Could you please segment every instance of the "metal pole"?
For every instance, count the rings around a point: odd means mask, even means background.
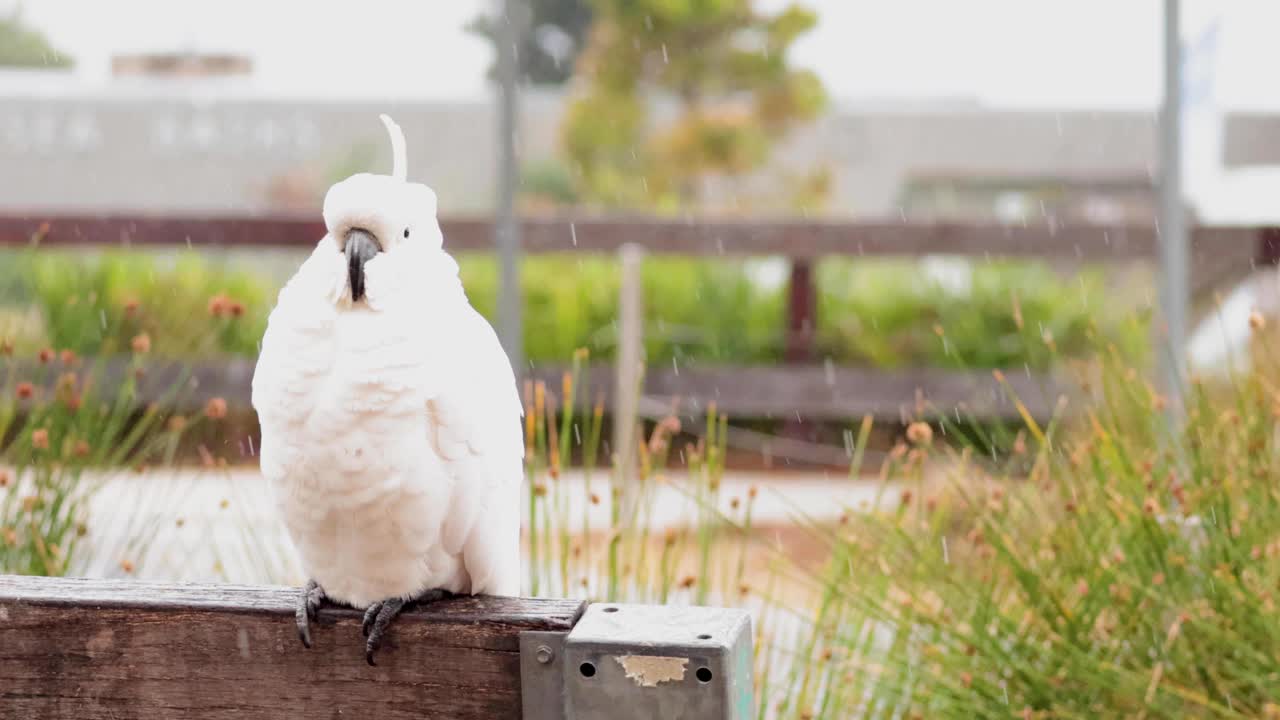
[[[1179,10],[1179,0],[1164,0],[1164,98],[1160,121],[1159,226],[1162,265],[1161,284],[1161,302],[1166,342],[1159,356],[1164,358],[1164,382],[1172,421],[1178,425],[1182,416],[1181,387],[1186,374],[1185,362],[1188,306],[1189,270],[1189,245],[1182,191],[1181,95],[1181,52]]]
[[[515,141],[517,127],[518,60],[515,49],[524,12],[520,0],[499,0],[497,52],[499,87],[499,116],[498,121],[499,143],[498,187],[495,223],[495,241],[500,259],[500,283],[498,303],[499,337],[517,375],[524,374],[522,316],[522,296],[519,276],[520,254],[519,224],[516,215],[516,198],[519,180]]]

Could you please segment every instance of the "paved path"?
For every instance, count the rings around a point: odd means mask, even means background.
[[[103,485],[91,503],[90,528],[82,574],[113,577],[125,573],[121,566],[131,564],[135,577],[199,581],[264,582],[295,584],[300,581],[296,556],[277,517],[267,486],[255,469],[223,471],[179,470],[101,477]],[[801,515],[813,519],[835,519],[847,508],[856,508],[874,501],[878,486],[874,481],[854,482],[842,475],[727,472],[723,479],[718,508],[729,514],[732,497],[744,503],[752,487],[758,492],[753,511],[754,525],[786,525]],[[654,484],[651,525],[662,529],[687,525],[698,514],[699,504],[689,493],[684,476],[674,474],[672,483]],[[590,505],[585,477],[573,472],[560,480],[558,491],[569,503],[569,515],[578,526],[584,510],[590,508],[592,528],[608,528],[607,504]],[[603,497],[607,491],[607,476],[596,475],[590,487]]]

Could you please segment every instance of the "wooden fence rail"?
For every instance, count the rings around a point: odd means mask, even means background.
[[[506,718],[592,720],[658,717],[718,720],[751,717],[750,618],[741,611],[620,605],[590,606],[580,601],[482,597],[452,599],[407,611],[393,626],[376,668],[365,664],[360,613],[355,609],[325,607],[310,650],[301,647],[293,618],[297,590],[287,588],[173,584],[0,576],[0,718],[55,720],[209,720],[233,717],[245,720],[315,720],[319,718],[489,720]]]
[[[951,255],[1034,258],[1090,262],[1156,259],[1159,235],[1152,225],[1075,225],[932,222],[831,221],[784,219],[657,219],[649,217],[556,216],[523,218],[521,222],[522,250],[529,253],[568,252],[616,252],[627,243],[639,244],[650,254],[713,256],[775,255],[809,260],[827,256],[892,256]],[[125,216],[33,212],[0,216],[0,245],[26,245],[35,236],[46,246],[109,245],[190,245],[205,247],[312,247],[325,232],[317,216],[152,216],[137,214]],[[1265,227],[1200,227],[1193,229],[1192,254],[1197,263],[1228,257],[1273,261],[1276,250],[1276,230]],[[493,222],[477,217],[445,217],[440,220],[448,248],[455,251],[493,250]]]
[[[680,416],[702,416],[710,404],[733,418],[791,419],[796,415],[816,421],[841,421],[870,415],[884,421],[926,418],[940,411],[984,418],[1016,418],[1019,412],[1012,401],[1015,396],[1036,417],[1049,417],[1061,396],[1074,394],[1074,384],[1056,375],[1018,371],[999,383],[991,372],[930,369],[892,371],[824,365],[786,366],[742,366],[692,365],[654,368],[645,371],[640,413],[647,416],[675,411]],[[215,363],[188,364],[170,359],[143,363],[144,374],[138,381],[139,404],[166,400],[182,413],[201,409],[211,398],[221,398],[236,408],[249,408],[253,360],[238,358]],[[616,409],[616,372],[611,365],[597,365],[583,369],[575,401],[586,410],[599,400],[609,412]],[[84,369],[88,379],[101,388],[117,387],[135,368],[129,359],[89,359]],[[29,360],[18,364],[14,377],[41,385],[51,393],[60,373]],[[560,388],[567,366],[553,364],[531,367],[524,378],[544,382],[552,394]]]
[[[735,416],[780,417],[797,414],[813,420],[845,419],[870,414],[882,419],[900,418],[921,396],[943,411],[961,406],[976,417],[1010,417],[1014,406],[987,373],[925,369],[889,372],[821,366],[812,348],[817,324],[814,261],[822,257],[957,255],[978,258],[1011,257],[1073,263],[1149,262],[1157,257],[1159,237],[1155,227],[1139,225],[858,222],[784,219],[659,219],[643,217],[566,216],[522,219],[523,250],[530,253],[615,252],[628,243],[641,246],[646,253],[703,256],[784,256],[793,264],[786,325],[787,366],[780,368],[694,367],[649,369],[645,382],[646,400],[665,402],[679,396],[691,410],[715,400],[721,409]],[[34,212],[0,217],[0,246],[22,246],[37,238],[43,248],[106,245],[233,247],[311,247],[324,233],[323,223],[313,216],[122,216]],[[1280,257],[1280,227],[1198,227],[1192,231],[1192,296],[1198,296],[1262,264],[1274,265]],[[1029,376],[1019,368],[1005,371],[1017,393],[1035,416],[1047,416],[1067,386],[1048,376]],[[441,222],[448,248],[455,251],[491,250],[493,241],[493,224],[485,218],[445,217]],[[234,363],[222,369],[206,368],[199,372],[201,390],[246,400],[251,367]],[[560,368],[525,368],[526,377],[549,379],[558,388]],[[606,388],[612,381],[604,378],[595,387]]]

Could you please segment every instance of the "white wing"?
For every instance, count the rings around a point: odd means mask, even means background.
[[[511,365],[490,324],[469,305],[449,337],[446,382],[428,403],[432,441],[453,480],[451,503],[442,534],[442,543],[449,554],[461,553],[473,593],[514,596],[520,592],[520,495],[524,450],[521,419],[523,411]]]

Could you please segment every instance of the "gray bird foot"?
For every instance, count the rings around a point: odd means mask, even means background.
[[[366,638],[366,662],[372,666],[376,665],[374,657],[390,624],[402,611],[407,605],[415,603],[429,603],[451,596],[449,592],[438,589],[428,590],[409,600],[393,598],[371,604],[366,610],[363,621],[362,630]]]
[[[296,623],[300,639],[305,648],[311,648],[312,642],[310,631],[310,621],[317,619],[319,609],[327,598],[324,590],[313,579],[308,581],[299,596],[299,600],[296,610]]]

